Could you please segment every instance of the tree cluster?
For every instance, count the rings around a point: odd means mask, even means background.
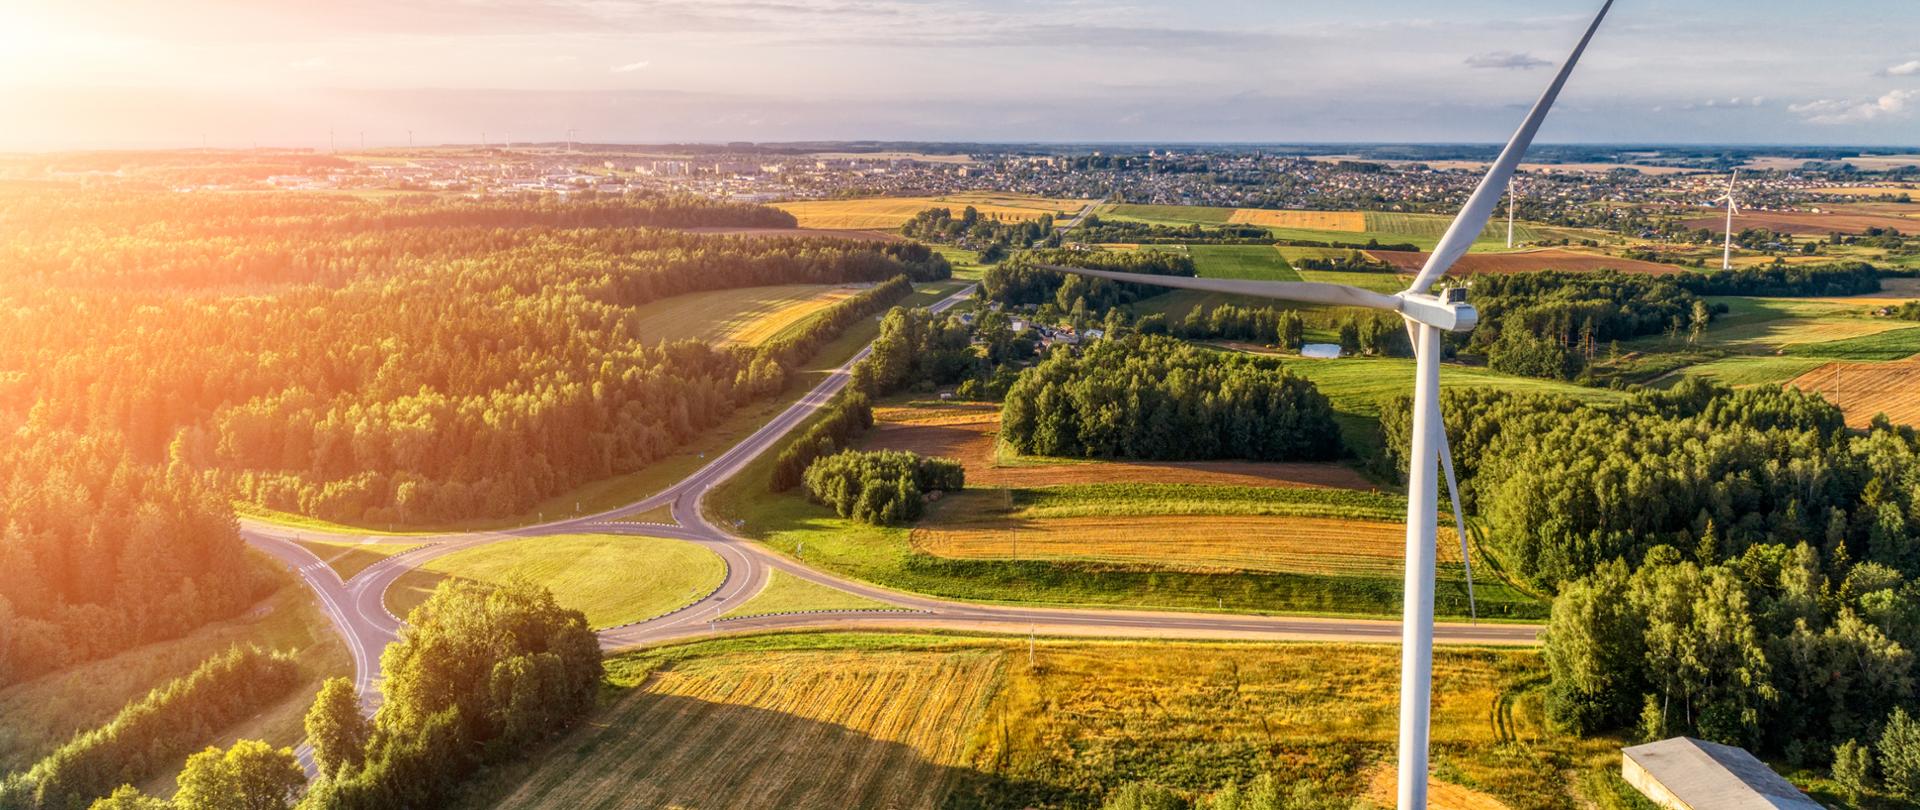
[[[1181,226],[1131,221],[1107,220],[1090,214],[1072,232],[1073,237],[1089,243],[1168,244],[1272,244],[1275,240],[1268,228],[1255,225],[1239,224],[1203,225],[1196,223]]]
[[[307,728],[327,732],[315,741],[315,759],[321,773],[300,806],[314,810],[444,806],[467,777],[480,768],[507,760],[569,726],[594,706],[602,670],[600,648],[582,613],[560,607],[546,589],[526,583],[492,586],[450,579],[409,615],[400,639],[383,654],[383,701],[369,725],[361,725],[359,705],[339,685],[323,690],[307,719]]]
[[[872,525],[899,525],[917,520],[924,511],[925,494],[934,491],[958,491],[964,487],[964,469],[958,461],[950,458],[924,457],[911,452],[886,450],[864,451],[847,450],[818,458],[807,468],[804,477],[805,488],[811,500],[832,508],[841,516]]]
[[[1039,245],[1058,247],[1060,240],[1051,215],[1043,214],[1036,218],[1005,219],[983,214],[969,204],[956,216],[950,208],[939,207],[923,210],[901,226],[901,233],[907,237],[936,243],[955,244],[981,251],[981,261],[992,263],[1004,258],[1010,250]]]
[[[1480,326],[1470,336],[1469,351],[1486,355],[1492,368],[1514,374],[1569,380],[1592,361],[1602,346],[1612,341],[1665,332],[1677,337],[1683,332],[1694,337],[1709,323],[1714,311],[1673,277],[1625,274],[1612,271],[1580,273],[1550,272],[1477,276],[1472,299],[1480,315]]]
[[[870,356],[853,368],[851,385],[856,389],[878,396],[909,388],[954,384],[975,375],[982,360],[972,346],[973,330],[954,315],[917,308],[895,307],[882,319],[879,335],[872,344]]]
[[[777,457],[770,481],[771,492],[783,492],[801,484],[806,472],[816,459],[839,452],[874,424],[869,398],[856,387],[842,390],[828,406],[820,419],[790,441]]]
[[[9,810],[80,810],[107,796],[120,786],[147,780],[191,750],[195,741],[208,740],[222,729],[287,696],[301,681],[300,665],[289,656],[237,645],[226,653],[206,661],[189,674],[173,680],[124,708],[106,725],[79,734],[27,770],[7,777],[0,785],[0,807]]]
[[[1873,266],[1863,262],[1846,262],[1825,265],[1781,264],[1682,274],[1671,279],[1682,288],[1697,295],[1796,296],[1845,296],[1866,294],[1879,290],[1882,273]]]
[[[1078,354],[1061,351],[1022,373],[1007,394],[1002,413],[1002,437],[1020,452],[1040,455],[1180,460],[1187,459],[1324,460],[1338,457],[1342,447],[1330,404],[1309,381],[1287,373],[1275,359],[1208,351],[1162,336],[1136,336],[1096,343]]]
[[[272,590],[272,583],[247,560],[230,501],[219,490],[191,471],[175,451],[167,465],[138,463],[110,430],[83,436],[66,429],[47,429],[35,418],[19,429],[0,434],[0,685],[20,681],[78,662],[104,657],[144,643],[176,637],[208,621],[237,614]]]
[[[1195,267],[1190,257],[1178,254],[1155,252],[1102,252],[1057,250],[1023,253],[988,270],[982,281],[983,298],[1009,306],[1054,304],[1064,311],[1101,312],[1113,307],[1165,292],[1165,288],[1114,282],[1041,269],[1035,265],[1046,264],[1159,275],[1195,276]]]
[[[1305,322],[1297,311],[1269,306],[1245,307],[1229,303],[1222,303],[1210,308],[1195,305],[1171,330],[1173,335],[1185,339],[1215,339],[1249,341],[1297,350],[1304,340]]]

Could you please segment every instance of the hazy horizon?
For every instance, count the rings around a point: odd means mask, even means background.
[[[628,143],[883,141],[999,143],[1483,143],[1504,140],[1598,4],[1476,0],[1439,9],[1401,0],[1331,10],[1302,3],[1228,3],[1197,9],[1161,2],[1024,5],[997,0],[849,2],[794,0],[592,2],[576,0],[299,4],[195,0],[163,7],[98,0],[30,2],[0,11],[0,102],[22,113],[0,135],[3,150],[200,147],[327,147],[331,129],[341,148],[405,145],[505,140]],[[1752,144],[1893,146],[1920,142],[1920,49],[1905,34],[1920,25],[1920,3],[1864,2],[1813,8],[1778,0],[1748,3],[1621,2],[1541,136],[1542,143]]]

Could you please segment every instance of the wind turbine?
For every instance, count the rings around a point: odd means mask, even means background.
[[[1723,250],[1723,270],[1731,270],[1731,251],[1733,240],[1733,218],[1739,210],[1734,196],[1735,184],[1737,180],[1738,169],[1735,169],[1729,178],[1726,194],[1714,200],[1715,203],[1725,202],[1727,213]]]
[[[1402,810],[1427,807],[1427,794],[1435,579],[1436,575],[1438,483],[1435,466],[1444,470],[1466,560],[1464,527],[1439,400],[1441,331],[1466,332],[1477,324],[1477,311],[1466,302],[1463,288],[1444,288],[1438,296],[1428,291],[1470,247],[1488,223],[1501,195],[1563,86],[1614,2],[1606,0],[1565,62],[1487,172],[1406,291],[1391,295],[1340,284],[1313,282],[1287,282],[1166,276],[1041,265],[1055,271],[1123,282],[1341,306],[1353,306],[1399,313],[1406,321],[1416,357],[1408,495],[1398,758],[1398,807]]]
[[[1512,249],[1514,245],[1514,231],[1515,209],[1517,205],[1517,178],[1509,178],[1507,185],[1508,209],[1506,243],[1507,249]]]

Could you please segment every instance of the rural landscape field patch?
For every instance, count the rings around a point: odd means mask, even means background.
[[[616,535],[554,535],[494,543],[436,558],[402,576],[386,594],[387,605],[394,614],[402,617],[428,597],[439,582],[450,576],[500,584],[521,577],[551,589],[560,605],[584,611],[591,627],[602,628],[650,618],[693,602],[719,586],[727,570],[718,555],[694,543],[672,539]]]
[[[1291,572],[1329,575],[1398,576],[1403,566],[1406,530],[1401,522],[1266,516],[1210,516],[1203,519],[1182,515],[1150,516],[1080,517],[1034,520],[1011,517],[965,520],[950,524],[923,524],[910,535],[916,551],[951,558],[1080,560],[1156,566],[1208,572],[1243,571]],[[1459,564],[1460,547],[1452,529],[1442,529],[1438,543],[1439,560]]]
[[[796,284],[704,291],[664,299],[636,308],[633,312],[635,332],[648,342],[694,339],[706,342],[740,345],[759,345],[826,308],[859,292],[854,286]]]
[[[799,227],[835,230],[895,230],[920,212],[931,208],[944,207],[957,213],[970,205],[985,216],[1006,220],[1033,220],[1043,215],[1073,216],[1090,202],[1086,200],[1057,199],[1005,194],[962,194],[915,197],[889,197],[789,202],[775,205],[797,217]]]
[[[1587,272],[1608,269],[1629,273],[1664,275],[1680,273],[1680,269],[1669,265],[1551,248],[1501,253],[1470,253],[1461,257],[1450,272],[1461,275],[1520,273],[1547,270],[1559,270],[1573,272]],[[1417,272],[1425,263],[1429,255],[1425,252],[1387,251],[1372,250],[1369,254],[1391,265],[1400,272]]]
[[[1313,211],[1239,208],[1233,210],[1227,221],[1232,224],[1249,224],[1267,227],[1350,232],[1368,231],[1367,215],[1357,211]]]
[[[1920,358],[1905,361],[1856,363],[1836,362],[1822,365],[1793,379],[1790,384],[1805,391],[1816,392],[1841,407],[1849,427],[1866,428],[1875,415],[1884,413],[1892,423],[1920,427]]]
[[[926,455],[954,457],[964,463],[968,486],[1036,486],[1079,483],[1130,482],[1369,488],[1373,485],[1352,469],[1336,463],[1224,461],[1180,462],[1009,459],[1012,463],[1001,463],[996,439],[999,423],[999,407],[990,404],[944,403],[937,405],[918,405],[875,408],[875,427],[862,439],[861,448],[908,450]]]
[[[679,661],[656,673],[639,688],[571,738],[499,806],[513,808],[683,807],[688,808],[936,808],[966,774],[967,730],[977,726],[996,687],[1004,656],[999,650],[952,651],[820,651],[725,654]]]

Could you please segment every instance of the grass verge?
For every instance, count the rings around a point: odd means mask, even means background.
[[[691,542],[670,539],[614,535],[556,535],[495,543],[441,556],[402,576],[385,596],[388,609],[400,617],[424,601],[443,578],[454,577],[497,583],[523,577],[552,590],[561,605],[583,611],[592,628],[612,627],[657,616],[694,602],[716,589],[725,576],[725,564],[716,554]]]

